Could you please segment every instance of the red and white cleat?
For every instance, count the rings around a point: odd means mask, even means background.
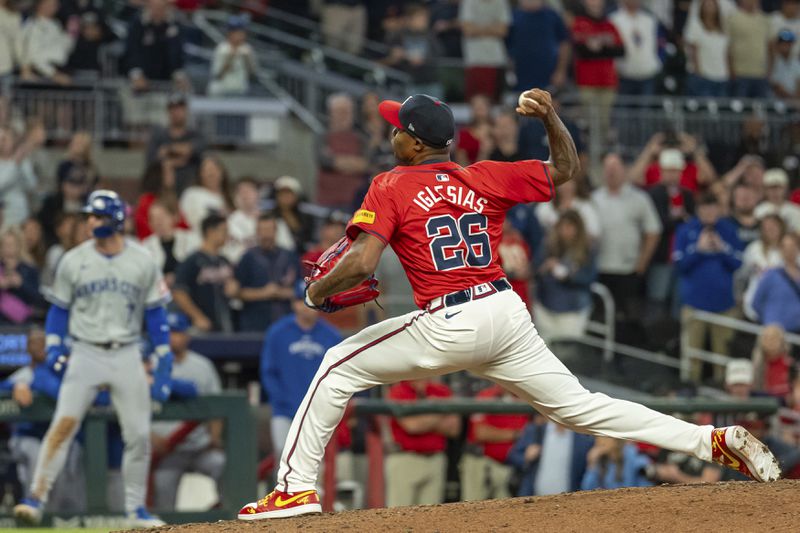
[[[278,518],[284,518],[322,512],[319,497],[315,489],[294,493],[286,493],[276,489],[256,502],[246,504],[238,513],[238,519],[247,521]]]
[[[712,430],[711,443],[713,461],[735,470],[757,481],[765,482],[778,480],[781,476],[781,470],[775,457],[765,445],[741,426],[730,426]]]

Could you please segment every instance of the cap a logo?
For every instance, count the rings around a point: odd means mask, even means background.
[[[415,131],[415,129],[413,123],[409,123],[408,127],[408,131],[409,130],[413,132]]]
[[[451,139],[448,139],[445,144],[447,146],[451,145],[453,141],[452,137]]]

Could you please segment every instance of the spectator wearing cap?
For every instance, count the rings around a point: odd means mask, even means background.
[[[199,249],[190,255],[177,267],[173,297],[178,309],[189,317],[194,328],[204,332],[212,331],[230,333],[235,329],[229,301],[239,293],[239,287],[229,261],[220,253],[227,240],[227,224],[225,218],[218,214],[211,214],[203,220],[201,227],[203,240]]]
[[[508,60],[504,41],[512,21],[509,0],[462,0],[459,13],[463,38],[463,56],[465,67],[465,97],[468,101],[474,94],[484,94],[496,102],[502,93],[504,83],[503,79]]]
[[[142,245],[149,251],[156,261],[169,287],[174,285],[177,266],[199,247],[200,243],[196,233],[177,227],[178,217],[167,205],[159,201],[150,204],[148,215],[149,225],[153,233],[142,241]]]
[[[49,246],[59,241],[56,234],[56,222],[65,214],[80,213],[85,203],[86,198],[96,184],[96,178],[85,174],[79,167],[73,167],[71,171],[61,180],[58,186],[58,190],[45,197],[37,216],[42,226],[46,242]]]
[[[256,244],[256,227],[258,218],[261,213],[260,200],[260,184],[254,179],[249,177],[239,178],[236,183],[233,203],[236,209],[228,216],[228,242],[222,252],[232,264],[237,264],[245,251]]]
[[[36,0],[34,14],[23,24],[21,40],[22,44],[20,63],[20,77],[25,82],[32,82],[45,81],[64,86],[72,84],[71,78],[66,74],[66,67],[69,55],[74,45],[74,40],[63,28],[56,17],[58,9],[58,0]]]
[[[659,241],[662,229],[659,218],[651,199],[645,192],[627,183],[625,166],[619,154],[611,153],[604,158],[603,165],[605,185],[594,191],[592,197],[600,222],[600,238],[597,244],[598,253],[597,262],[599,273],[599,281],[608,287],[614,297],[621,315],[628,320],[636,321],[640,315],[639,304],[642,291],[642,277],[646,272]]]
[[[625,54],[618,62],[620,78],[619,92],[623,94],[649,96],[655,94],[656,88],[656,78],[661,69],[661,62],[659,56],[659,35],[658,22],[655,16],[641,7],[641,0],[621,0],[619,9],[612,13],[609,18],[612,23],[617,29],[624,45]]]
[[[189,112],[185,94],[175,93],[168,100],[167,109],[168,123],[165,128],[157,127],[152,130],[146,152],[147,166],[157,162],[166,162],[171,165],[175,173],[175,192],[179,197],[186,188],[196,183],[202,155],[206,146],[205,138],[200,132],[190,126],[189,121]]]
[[[96,79],[100,74],[101,67],[100,62],[100,55],[101,47],[114,39],[114,35],[107,24],[103,12],[89,2],[74,2],[74,11],[64,24],[66,28],[76,27],[75,44],[68,60],[67,67],[72,74],[77,77],[84,77],[87,81]]]
[[[561,16],[543,0],[522,0],[514,10],[509,39],[509,51],[514,64],[517,81],[516,89],[521,92],[532,87],[561,88],[567,80],[568,70],[570,63],[570,50],[569,33]]]
[[[218,44],[214,51],[211,66],[211,78],[208,89],[208,94],[212,96],[237,96],[248,95],[250,88],[250,78],[255,74],[258,67],[256,55],[250,44],[246,42],[247,36],[247,18],[242,15],[233,15],[228,19],[226,39]]]
[[[701,0],[697,17],[690,17],[684,30],[683,39],[687,57],[687,65],[689,72],[686,89],[688,94],[696,96],[713,97],[724,97],[728,94],[730,75],[728,61],[730,40],[724,29],[724,18],[718,0]]]
[[[299,181],[295,178],[290,176],[281,176],[274,182],[275,208],[272,213],[275,217],[277,222],[277,232],[276,243],[281,247],[301,254],[311,245],[313,240],[314,222],[313,218],[300,210],[300,205],[303,191]]]
[[[17,144],[15,134],[11,128],[0,126],[0,203],[4,204],[3,218],[0,222],[0,227],[18,226],[30,215],[28,196],[37,186],[38,180],[29,156],[43,144],[45,137],[44,129],[39,127],[32,129],[23,141]]]
[[[368,165],[365,140],[354,127],[354,102],[348,94],[338,93],[328,97],[327,103],[328,119],[328,130],[321,139],[319,158],[320,168],[316,202],[323,206],[346,209],[350,209],[356,194],[366,181],[365,175]]]
[[[386,481],[386,507],[417,505],[429,505],[443,502],[446,477],[447,459],[446,455],[447,439],[457,437],[462,429],[459,415],[434,413],[391,418],[391,430],[393,445],[385,461]],[[399,402],[435,401],[453,396],[449,386],[432,379],[419,379],[410,381],[403,381],[390,387],[388,397],[390,401]]]
[[[800,0],[781,0],[780,9],[772,12],[770,18],[771,37],[775,40],[783,30],[787,30],[796,36],[800,36]],[[796,41],[793,43],[792,56],[797,58],[800,51],[800,44]]]
[[[513,469],[506,462],[509,453],[515,441],[520,435],[530,416],[523,414],[491,414],[477,413],[470,417],[467,441],[471,449],[463,456],[461,464],[461,499],[465,501],[506,498],[511,497],[509,489]],[[478,392],[475,396],[475,400],[512,402],[516,399],[513,395],[498,385],[492,385]]]
[[[306,306],[303,301],[305,284],[299,280],[293,287],[291,313],[275,321],[266,331],[261,353],[260,370],[260,379],[272,410],[271,427],[271,434],[274,456],[279,460],[292,421],[327,351],[342,341],[342,337],[336,329],[320,317],[317,311]]]
[[[178,488],[184,474],[192,472],[207,476],[214,481],[218,498],[221,502],[222,490],[222,478],[226,460],[222,436],[223,420],[212,420],[204,423],[175,421],[165,421],[153,422],[151,434],[153,453],[153,495],[155,507],[160,510],[174,510]],[[170,313],[168,320],[170,331],[170,347],[174,356],[171,375],[173,380],[180,380],[182,389],[191,388],[194,396],[216,395],[222,392],[221,382],[218,373],[208,358],[189,349],[190,336],[188,331],[191,325],[189,318],[180,313]]]
[[[767,80],[769,72],[769,61],[770,25],[769,20],[760,8],[759,0],[739,0],[738,7],[727,19],[725,26],[730,42],[730,60],[732,84],[732,97],[763,98],[767,97],[769,86]]]
[[[747,359],[733,359],[726,364],[725,371],[725,388],[727,393],[734,398],[741,400],[747,400],[752,396],[754,381],[754,372],[753,363]]]
[[[176,88],[183,90],[189,89],[188,80],[183,70],[184,64],[183,48],[184,44],[184,33],[174,14],[172,4],[167,0],[146,0],[144,9],[134,19],[129,26],[128,30],[125,54],[129,77],[134,91],[140,92],[150,89],[153,82],[176,82]]]
[[[676,148],[666,148],[659,153],[658,162],[661,178],[659,182],[648,190],[662,225],[663,230],[648,273],[647,286],[648,299],[661,304],[668,303],[675,291],[675,281],[673,266],[671,259],[671,250],[676,229],[694,215],[694,197],[691,191],[681,186],[680,182],[686,163],[682,152]]]
[[[763,182],[765,190],[765,198],[763,202],[758,205],[755,211],[755,215],[759,218],[761,218],[768,214],[778,214],[784,221],[789,231],[796,232],[800,232],[800,206],[789,201],[787,197],[789,181],[787,172],[780,168],[773,168],[768,170],[764,173]]]
[[[245,252],[235,270],[235,274],[240,286],[239,297],[244,304],[240,314],[240,331],[264,332],[270,324],[291,312],[290,302],[294,293],[294,286],[300,276],[297,254],[276,245],[277,221],[272,214],[261,214],[256,227],[256,237],[257,245]]]
[[[735,314],[735,305],[733,275],[741,265],[741,244],[738,239],[735,227],[728,220],[720,218],[720,207],[715,197],[705,193],[698,201],[697,215],[677,229],[672,257],[678,271],[681,299],[684,305],[684,314],[688,315],[692,309],[729,315]],[[725,327],[697,320],[685,320],[690,346],[699,349],[705,349],[706,335],[710,332],[712,352],[725,355],[729,353],[729,344],[733,336],[733,331]],[[700,380],[703,368],[698,363],[693,369],[693,378]]]
[[[675,133],[669,132],[658,132],[652,136],[630,168],[629,178],[632,182],[649,188],[661,180],[661,170],[659,162],[659,154],[666,149],[678,149],[682,153],[684,161],[683,169],[680,176],[680,185],[694,193],[716,180],[716,173],[713,166],[707,157],[704,148],[695,137],[684,132]]]
[[[79,172],[86,175],[91,179],[99,179],[99,172],[94,162],[92,154],[92,145],[93,141],[90,133],[86,131],[77,131],[71,138],[64,156],[58,165],[56,173],[59,183],[63,180],[65,176],[72,172]],[[78,170],[73,170],[76,166]]]
[[[796,40],[796,35],[787,29],[779,32],[776,38],[775,51],[770,79],[770,86],[775,96],[784,99],[793,99],[800,97],[800,60],[793,52],[793,47]]]
[[[761,324],[778,324],[786,331],[800,334],[800,238],[788,232],[781,240],[781,252],[783,260],[783,266],[769,270],[761,277],[753,297],[752,306]]]

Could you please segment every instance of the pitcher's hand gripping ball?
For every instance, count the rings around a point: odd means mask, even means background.
[[[379,296],[380,292],[377,288],[378,281],[373,274],[357,286],[329,297],[320,305],[313,305],[308,296],[308,288],[315,282],[327,275],[345,255],[353,242],[345,236],[325,251],[315,263],[307,262],[311,267],[311,275],[306,277],[305,302],[307,306],[326,312],[331,313],[350,306],[366,303],[375,299]]]

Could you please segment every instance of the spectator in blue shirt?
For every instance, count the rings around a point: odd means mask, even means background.
[[[737,227],[729,220],[720,218],[721,209],[715,196],[706,193],[698,200],[697,215],[678,228],[675,237],[673,260],[678,270],[681,294],[685,312],[695,309],[715,313],[731,315],[735,310],[733,275],[741,265],[741,244],[737,236]],[[711,348],[715,353],[727,354],[729,343],[733,335],[733,330],[715,325],[711,326],[706,322],[691,320],[688,324],[689,343],[693,348],[704,349],[706,336],[710,328]],[[701,367],[694,368],[694,378],[699,379]]]
[[[517,90],[524,90],[531,87],[554,88],[561,88],[567,80],[567,72],[570,62],[570,43],[568,31],[560,15],[543,0],[520,0],[513,14],[511,32],[508,39],[508,47],[514,63],[517,80]]]
[[[653,486],[652,482],[647,479],[646,472],[651,468],[652,460],[646,455],[640,452],[635,444],[608,437],[597,437],[594,445],[587,455],[587,469],[581,483],[581,490],[612,489],[627,487]]]
[[[310,384],[320,365],[327,350],[341,342],[342,338],[334,327],[320,318],[316,310],[306,307],[303,301],[304,283],[298,281],[292,303],[293,313],[278,320],[267,330],[262,350],[260,370],[261,384],[267,395],[272,408],[271,433],[274,454],[276,459],[280,458],[284,443],[294,416],[301,403]]]
[[[264,214],[259,217],[256,228],[257,245],[245,252],[235,270],[235,276],[240,285],[239,298],[245,303],[240,314],[239,330],[263,332],[274,322],[290,312],[290,304],[294,291],[293,286],[299,275],[299,262],[296,254],[276,245],[277,223],[273,214]]]
[[[788,332],[800,333],[800,263],[800,243],[797,236],[793,234],[786,234],[781,241],[781,253],[784,266],[766,271],[758,283],[753,299],[752,306],[762,324],[779,324]]]

